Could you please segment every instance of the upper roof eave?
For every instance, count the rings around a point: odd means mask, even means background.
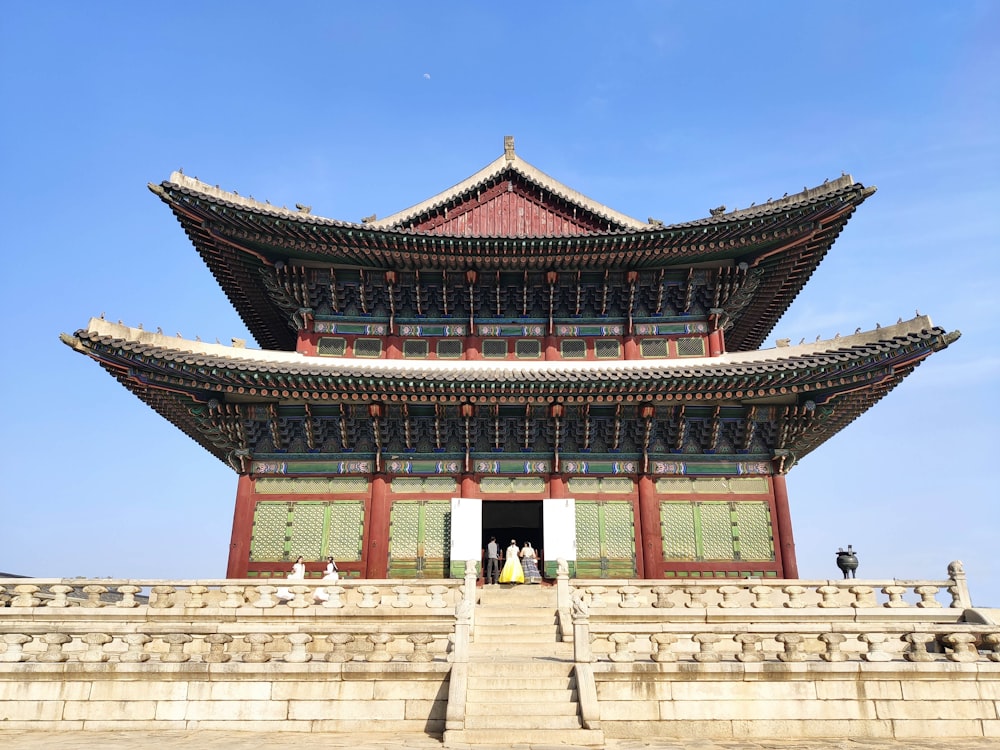
[[[432,360],[367,360],[308,357],[300,353],[249,349],[182,339],[126,326],[92,317],[87,328],[76,335],[62,334],[63,342],[81,352],[88,353],[79,334],[144,345],[147,354],[155,358],[218,358],[226,365],[263,367],[273,371],[305,370],[314,375],[407,378],[435,380],[510,378],[521,380],[584,380],[610,378],[681,376],[704,377],[799,361],[810,357],[851,356],[851,350],[861,351],[867,347],[933,331],[951,341],[960,334],[936,330],[928,316],[920,316],[907,321],[866,332],[795,346],[781,346],[766,350],[730,353],[710,358],[619,360],[607,362],[532,362],[463,360],[455,362]]]
[[[401,237],[422,237],[432,242],[498,239],[491,235],[455,235],[419,231],[397,225],[467,191],[509,169],[555,193],[618,225],[619,229],[581,234],[538,235],[537,239],[565,239],[578,241],[582,238],[593,238],[648,234],[677,231],[742,222],[794,211],[854,191],[859,192],[855,202],[859,203],[877,191],[874,186],[865,187],[847,174],[818,186],[757,205],[689,221],[671,224],[651,224],[639,221],[600,204],[556,181],[514,155],[513,161],[501,157],[466,180],[431,198],[392,216],[365,223],[351,222],[319,216],[300,210],[293,210],[223,190],[177,171],[160,184],[149,183],[150,189],[168,203],[174,202],[171,191],[200,196],[210,201],[264,216],[287,219],[306,225],[316,225],[342,228],[363,234],[377,234]]]

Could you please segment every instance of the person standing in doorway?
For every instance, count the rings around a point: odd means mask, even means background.
[[[486,568],[484,578],[485,584],[496,584],[499,576],[499,549],[495,537],[491,537],[487,546],[486,557]]]
[[[499,578],[499,583],[524,583],[524,575],[522,567],[519,560],[519,550],[516,540],[512,539],[510,546],[506,549],[505,558],[505,563]]]

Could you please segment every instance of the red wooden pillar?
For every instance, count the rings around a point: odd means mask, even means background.
[[[776,473],[772,475],[772,483],[774,494],[775,516],[778,547],[783,577],[790,579],[799,578],[798,574],[794,540],[790,516],[785,475]]]
[[[388,494],[388,484],[384,474],[375,474],[372,478],[370,532],[367,554],[365,578],[383,579],[387,577],[389,546],[388,548],[390,514]]]
[[[709,356],[713,357],[720,356],[723,352],[722,337],[722,333],[720,329],[716,329],[709,333],[708,340]]]
[[[227,566],[226,578],[245,578],[248,570],[255,504],[252,480],[248,474],[240,474],[238,481],[230,548]]]
[[[473,475],[469,474],[464,474],[461,476],[460,489],[460,497],[465,498],[475,498],[479,496],[479,487]]]
[[[641,547],[641,556],[642,568],[638,572],[641,577],[646,578],[659,577],[662,560],[662,542],[660,528],[659,510],[656,498],[655,484],[651,476],[641,475],[638,482],[638,492],[639,514],[636,533]]]
[[[626,336],[624,339],[624,345],[623,352],[625,360],[635,360],[641,358],[639,343],[634,336]]]
[[[549,480],[549,498],[557,499],[568,498],[567,482],[563,474],[551,474]]]

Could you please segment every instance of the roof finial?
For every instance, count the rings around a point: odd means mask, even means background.
[[[504,156],[507,161],[513,161],[515,157],[514,140],[514,136],[510,135],[504,136]]]

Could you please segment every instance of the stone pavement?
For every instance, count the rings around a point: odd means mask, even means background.
[[[346,748],[357,750],[444,750],[442,743],[431,736],[420,734],[389,734],[367,733],[343,734],[282,732],[268,733],[200,730],[144,732],[52,731],[5,731],[0,728],[0,746],[6,750],[289,750],[312,750]],[[817,739],[807,740],[691,739],[607,740],[606,750],[943,750],[1000,750],[1000,739],[932,739],[900,740],[859,738],[855,739]],[[476,750],[577,750],[577,746],[545,744],[504,744],[499,736],[497,744],[468,746]]]

